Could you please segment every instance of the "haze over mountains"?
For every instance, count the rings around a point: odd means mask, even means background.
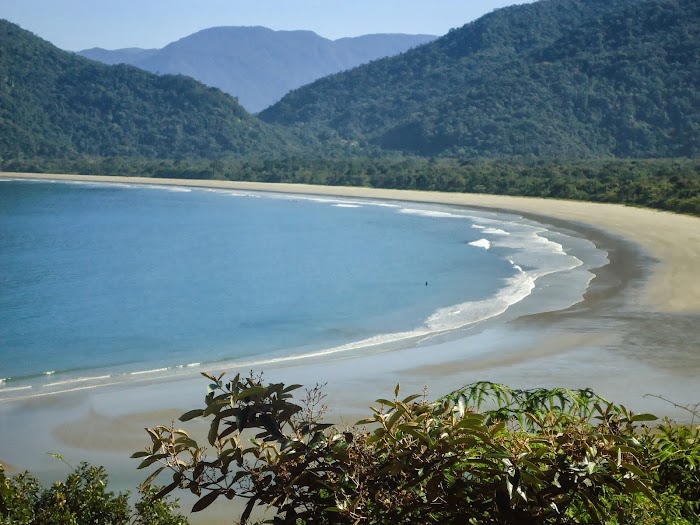
[[[415,155],[473,158],[523,157],[596,158],[700,157],[700,3],[696,0],[543,0],[498,10],[415,49],[315,81],[293,91],[257,117],[250,115],[232,97],[184,76],[156,75],[128,65],[107,66],[64,51],[9,22],[0,22],[0,159],[84,155],[164,158],[291,155],[338,155],[373,156],[398,152]],[[260,64],[277,63],[281,56],[266,57],[259,55]],[[302,37],[315,41],[314,33],[300,32]]]
[[[245,111],[235,99],[215,88],[208,87],[186,76],[156,75],[128,65],[109,66],[63,51],[14,24],[0,19],[0,159],[27,158],[69,158],[77,155],[174,158],[191,157],[218,157],[224,155],[273,154],[280,151],[292,152],[302,142],[280,127],[270,126]]]
[[[113,51],[97,48],[80,51],[80,55],[109,64],[126,63],[155,73],[184,74],[237,97],[241,105],[251,112],[258,112],[282,98],[287,92],[325,76],[352,68],[379,58],[395,55],[437,38],[431,35],[377,34],[331,40],[322,37],[311,31],[276,31],[262,27],[216,27],[197,32],[159,49],[126,48]]]

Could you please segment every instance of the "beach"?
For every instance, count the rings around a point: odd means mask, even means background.
[[[429,398],[437,397],[474,381],[489,380],[520,388],[547,387],[591,388],[605,397],[639,411],[668,415],[682,421],[686,413],[648,394],[663,396],[681,405],[700,402],[700,278],[700,218],[619,205],[504,196],[240,182],[0,173],[0,177],[138,184],[175,185],[443,204],[512,213],[584,237],[608,253],[609,264],[597,269],[584,300],[566,309],[520,316],[516,306],[506,322],[488,323],[463,338],[375,354],[346,355],[282,363],[264,369],[266,380],[309,385],[324,382],[333,421],[351,424],[368,414],[368,407],[376,398],[389,396],[398,382],[404,394],[417,393],[427,386]],[[57,452],[73,463],[83,460],[106,465],[117,488],[132,487],[147,474],[135,470],[135,462],[127,456],[148,443],[143,427],[169,423],[181,413],[201,405],[208,382],[193,374],[156,382],[145,380],[128,385],[80,390],[63,394],[0,404],[0,461],[17,469],[31,469],[46,479],[65,478],[66,467],[44,453]],[[209,516],[209,523],[231,521]]]

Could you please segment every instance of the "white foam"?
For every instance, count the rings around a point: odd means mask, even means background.
[[[49,376],[54,374],[55,372],[55,370],[51,370],[53,371],[48,371],[44,372],[44,374]]]
[[[398,213],[405,214],[425,217],[440,218],[465,218],[464,216],[453,213],[434,210],[422,209],[405,208],[401,208]]]
[[[340,199],[320,197],[309,197],[294,195],[295,199],[293,200],[302,200],[320,203],[337,205],[341,205],[358,206],[358,203],[355,201],[344,199]]]
[[[510,235],[510,233],[502,229],[496,228],[483,228],[483,233],[495,235]]]
[[[1,388],[0,392],[4,393],[8,392],[21,391],[28,390],[32,388],[32,386],[21,386],[23,387]]]
[[[200,362],[196,362],[194,363],[176,365],[175,369],[176,368],[180,369],[185,368],[200,366],[201,364]]]
[[[43,385],[45,387],[50,387],[66,385],[70,384],[86,382],[91,381],[96,381],[106,379],[112,377],[109,375],[103,375],[101,376],[97,376],[85,377],[54,382]]]
[[[478,240],[474,241],[468,243],[469,245],[485,249],[487,250],[490,249],[491,245],[490,241],[486,239],[483,238]]]
[[[312,358],[318,358],[349,351],[365,349],[412,340],[418,340],[441,333],[465,327],[501,314],[511,306],[527,297],[535,287],[535,281],[529,274],[522,272],[508,280],[506,286],[490,298],[479,301],[467,302],[438,310],[425,321],[423,325],[414,330],[395,333],[381,334],[372,337],[319,351],[302,354],[235,364],[240,368],[280,363]]]
[[[333,204],[333,207],[346,208],[361,208],[361,206],[356,204],[340,203],[336,204]]]
[[[483,300],[467,302],[440,309],[427,319],[426,325],[431,332],[439,332],[457,329],[502,314],[512,305],[525,299],[535,287],[535,279],[525,272],[521,272],[508,280],[508,285],[499,291],[493,296]]]
[[[129,374],[133,376],[135,375],[139,375],[155,373],[167,371],[168,369],[167,367],[163,367],[165,368],[161,368],[148,370],[132,372]]]

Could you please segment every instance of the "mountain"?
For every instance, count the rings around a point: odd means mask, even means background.
[[[126,65],[108,66],[61,50],[14,24],[0,19],[0,158],[69,157],[77,155],[180,158],[185,157],[214,157],[223,155],[268,154],[295,150],[299,143],[286,131],[280,131],[249,114],[229,95],[184,76],[157,75]]]
[[[157,53],[159,49],[125,48],[113,50],[108,50],[97,47],[87,49],[76,53],[87,58],[101,62],[109,65],[124,64],[133,64],[138,61],[146,59]]]
[[[259,115],[266,122],[334,130],[342,139],[369,143],[405,153],[470,157],[529,156],[616,157],[696,157],[700,155],[700,3],[696,0],[542,0],[538,2],[499,9],[428,44],[402,54],[327,77],[296,90]]]
[[[217,27],[203,30],[174,42],[159,50],[124,49],[112,51],[96,48],[78,52],[83,56],[109,64],[126,63],[156,73],[183,74],[235,96],[248,111],[257,112],[277,101],[289,91],[327,75],[343,71],[386,56],[395,55],[436,38],[430,35],[379,34],[340,39],[333,41],[322,37],[310,31],[276,31],[262,27]]]

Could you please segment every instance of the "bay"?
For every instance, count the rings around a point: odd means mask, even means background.
[[[411,345],[428,337],[462,329],[504,313],[509,307],[531,296],[543,279],[558,276],[568,282],[559,295],[563,307],[579,299],[592,275],[586,271],[602,257],[586,242],[510,216],[415,204],[247,193],[211,189],[103,184],[3,181],[0,192],[0,396],[32,395],[84,384],[94,384],[176,373],[181,369],[209,368],[216,363],[263,362],[390,345]]]

